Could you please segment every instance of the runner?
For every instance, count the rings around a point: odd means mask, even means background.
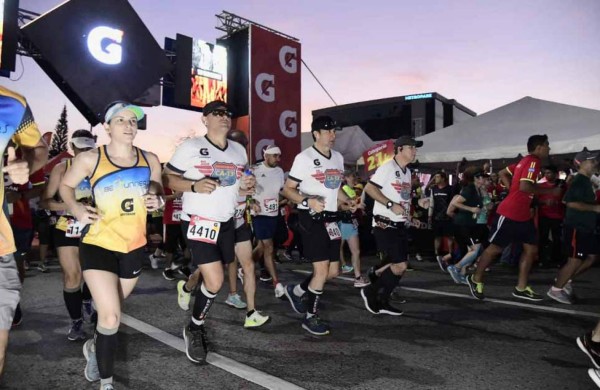
[[[600,320],[594,329],[590,332],[576,339],[577,345],[590,359],[594,367],[588,370],[588,374],[597,386],[600,387]]]
[[[447,214],[448,207],[454,195],[452,187],[448,184],[446,172],[439,171],[435,174],[433,178],[434,185],[431,189],[431,206],[428,213],[428,223],[432,226],[434,237],[434,250],[436,259],[441,270],[445,272],[452,257],[452,250],[454,242],[454,225],[451,218]],[[444,256],[440,255],[440,247],[445,239],[448,252]]]
[[[252,218],[253,227],[257,242],[257,246],[254,250],[257,258],[263,257],[265,266],[272,279],[274,289],[275,297],[281,299],[284,295],[284,286],[279,282],[274,257],[274,239],[277,227],[280,198],[280,193],[284,184],[284,171],[278,166],[281,158],[281,152],[280,148],[274,145],[267,145],[263,151],[264,161],[252,167],[257,181],[257,190],[253,197],[258,202],[260,209],[257,215]]]
[[[0,86],[0,120],[3,124],[3,131],[0,136],[0,152],[8,154],[7,163],[2,159],[4,173],[8,174],[12,182],[16,184],[24,184],[28,182],[30,173],[41,169],[47,161],[48,148],[42,138],[29,107],[24,97],[12,91]],[[18,274],[14,254],[16,248],[11,227],[8,221],[7,208],[3,206],[0,215],[0,372],[1,377],[3,371],[9,331],[12,325],[16,307],[19,302],[21,285]],[[22,148],[22,159],[17,159],[15,153],[16,145]],[[4,204],[4,185],[0,181],[0,199]]]
[[[82,274],[79,253],[79,243],[83,227],[71,214],[67,213],[58,219],[54,232],[54,243],[63,273],[63,294],[65,305],[71,319],[71,326],[67,334],[68,341],[86,340],[87,336],[83,329],[84,314],[90,320],[94,312],[91,300],[91,294],[86,284],[82,282]],[[64,212],[68,209],[64,202],[56,200],[60,184],[66,172],[72,164],[73,159],[69,159],[54,166],[51,173],[42,198],[41,207],[56,212]],[[73,133],[70,141],[75,158],[81,153],[95,148],[96,144],[94,135],[87,130],[78,130]],[[75,200],[84,205],[92,205],[92,191],[89,179],[84,178],[75,189]]]
[[[402,315],[403,311],[392,306],[389,302],[390,295],[398,284],[407,267],[408,257],[408,227],[411,204],[411,172],[407,165],[416,160],[417,148],[423,145],[423,141],[417,141],[409,136],[401,136],[394,143],[395,153],[394,158],[388,161],[378,168],[365,188],[365,192],[375,200],[373,211],[373,232],[377,245],[378,251],[384,254],[383,262],[371,273],[372,284],[361,290],[361,295],[367,310],[374,314],[386,314],[394,316]]]
[[[86,341],[82,350],[86,359],[85,376],[88,381],[101,380],[101,390],[113,389],[113,371],[117,348],[117,334],[120,323],[122,301],[127,298],[134,289],[140,275],[145,258],[144,247],[146,243],[146,214],[163,206],[160,163],[155,154],[141,150],[133,145],[138,129],[138,122],[145,116],[141,108],[124,102],[116,102],[109,105],[104,115],[104,127],[110,137],[108,145],[79,154],[65,173],[59,189],[60,195],[70,212],[83,228],[80,246],[80,254],[84,279],[90,290],[95,303],[98,315],[95,337]],[[76,189],[87,176],[92,187],[93,205],[87,205],[76,200]]]
[[[483,287],[483,281],[485,270],[502,252],[503,248],[514,242],[523,242],[523,251],[520,261],[518,282],[511,295],[520,299],[535,301],[542,301],[542,296],[534,292],[528,284],[529,273],[538,253],[536,229],[532,218],[531,202],[535,193],[555,193],[561,188],[540,190],[535,184],[539,176],[541,160],[548,157],[550,149],[547,135],[533,135],[528,139],[527,146],[529,154],[518,163],[507,168],[507,172],[512,175],[512,180],[507,198],[498,206],[497,216],[492,228],[489,245],[482,254],[475,273],[467,278],[471,294],[477,299],[484,300]],[[505,174],[504,170],[500,174],[501,178]]]
[[[178,147],[163,173],[166,186],[175,191],[183,192],[183,213],[182,217],[194,263],[198,264],[198,272],[202,277],[202,283],[195,300],[191,318],[183,330],[187,358],[194,363],[205,363],[208,349],[208,343],[204,322],[212,304],[222,285],[224,277],[223,265],[233,261],[235,254],[235,223],[233,219],[240,190],[248,190],[255,186],[254,176],[244,174],[244,169],[248,162],[245,149],[238,143],[227,140],[227,134],[230,129],[232,113],[226,103],[221,101],[212,101],[203,108],[203,122],[207,129],[206,136],[187,140]]]
[[[165,203],[163,217],[164,235],[164,248],[167,265],[162,274],[165,279],[170,281],[175,280],[176,274],[187,280],[191,273],[190,269],[186,266],[191,262],[191,255],[187,245],[184,233],[181,227],[182,201],[182,192],[173,193],[169,188],[165,188]],[[178,246],[183,253],[183,258],[177,259],[174,257],[178,250]]]
[[[302,233],[304,254],[313,266],[313,272],[300,284],[286,286],[285,293],[294,311],[306,314],[301,326],[310,333],[316,335],[326,335],[330,333],[330,326],[321,320],[318,314],[318,307],[326,281],[339,276],[339,257],[341,238],[341,233],[337,224],[339,203],[349,201],[348,197],[341,189],[344,168],[342,155],[332,149],[336,136],[336,131],[342,130],[333,119],[327,116],[321,116],[314,119],[311,125],[311,130],[314,144],[296,156],[283,190],[283,195],[291,201],[298,204],[299,216],[299,228]],[[353,213],[356,209],[355,202],[348,202],[347,206]],[[302,297],[307,294],[307,304],[304,303]]]

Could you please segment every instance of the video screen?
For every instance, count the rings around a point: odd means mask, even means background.
[[[209,102],[215,100],[220,100],[227,101],[227,52],[225,47],[211,44],[201,40],[193,40],[192,52],[190,104],[195,107],[202,108]]]
[[[119,100],[133,101],[146,94],[149,88],[159,83],[162,76],[170,70],[172,66],[163,50],[127,0],[104,0],[100,1],[78,0],[70,0],[44,14],[21,28],[24,35],[42,56],[33,58],[93,126],[103,121],[102,115],[105,108],[109,103]]]
[[[0,0],[0,70],[3,76],[9,76],[10,72],[15,70],[15,65],[16,53],[18,42],[18,16],[19,0]]]

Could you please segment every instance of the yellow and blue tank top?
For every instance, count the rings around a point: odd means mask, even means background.
[[[81,181],[75,189],[75,197],[77,201],[85,201],[87,198],[87,203],[91,205],[93,201],[92,198],[92,192],[90,180],[86,177],[85,179]],[[68,220],[73,218],[70,213],[67,212],[59,218],[56,224],[55,228],[66,232],[68,224]],[[64,162],[66,163],[66,168],[65,172],[68,171],[72,164],[72,159],[68,159]]]
[[[98,160],[95,169],[90,177],[90,181],[94,203],[97,210],[101,217],[99,221],[88,226],[84,231],[82,242],[86,244],[94,245],[117,252],[127,253],[146,245],[146,219],[147,211],[142,196],[148,192],[151,172],[148,162],[143,151],[134,147],[137,154],[136,163],[130,167],[122,167],[113,163],[107,153],[105,145],[98,149]]]

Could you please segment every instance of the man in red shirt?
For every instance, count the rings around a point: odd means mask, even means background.
[[[540,266],[555,267],[560,264],[562,255],[562,244],[561,240],[562,232],[562,221],[565,215],[565,206],[562,201],[565,191],[564,182],[558,179],[558,168],[553,165],[548,165],[543,170],[545,182],[537,184],[539,188],[546,189],[561,188],[560,194],[539,194],[537,197],[538,208],[539,250]],[[553,237],[550,245],[549,234]]]
[[[537,234],[530,208],[534,194],[549,193],[560,194],[561,188],[545,189],[539,189],[536,184],[540,171],[541,160],[548,157],[550,149],[547,135],[534,135],[528,138],[527,146],[529,154],[518,163],[507,168],[504,173],[512,174],[512,179],[507,197],[499,206],[497,210],[498,215],[492,227],[488,246],[483,253],[475,273],[467,278],[471,294],[476,298],[481,300],[485,298],[483,291],[483,279],[485,270],[501,253],[504,248],[514,242],[523,242],[523,251],[520,262],[518,283],[514,290],[512,295],[518,298],[534,301],[540,301],[544,298],[540,295],[535,293],[528,285],[528,276],[533,263],[538,255]]]

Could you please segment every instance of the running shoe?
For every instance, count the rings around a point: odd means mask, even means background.
[[[485,299],[483,292],[484,283],[478,283],[473,280],[473,275],[470,275],[467,279],[467,284],[471,293],[472,296],[477,299],[481,300]]]
[[[83,300],[82,303],[82,315],[84,323],[95,323],[94,318],[98,316],[97,315],[95,310],[93,306],[92,300]]]
[[[274,289],[274,292],[275,298],[280,299],[285,299],[285,290],[284,286],[280,283],[277,283]]]
[[[244,273],[242,268],[238,268],[237,271],[237,276],[243,286],[244,283]]]
[[[254,328],[262,326],[270,320],[269,316],[262,315],[261,313],[256,310],[254,310],[254,311],[250,316],[246,316],[244,326],[244,328],[251,329],[249,328]]]
[[[152,270],[153,269],[158,269],[158,264],[159,258],[153,254],[152,254],[148,256],[150,257],[149,258]]]
[[[460,276],[462,276],[460,272],[454,265],[451,265],[447,267],[447,270],[450,275],[456,284],[461,284],[461,280]]]
[[[68,340],[71,341],[75,341],[84,340],[88,337],[87,336],[83,330],[83,319],[78,319],[80,320],[76,320],[72,321],[72,323],[67,335]]]
[[[264,282],[268,282],[272,280],[272,278],[271,276],[266,269],[262,269],[260,273],[260,281]]]
[[[309,318],[305,317],[302,324],[302,328],[314,335],[322,336],[330,333],[330,327],[321,320],[317,315],[314,315]]]
[[[563,289],[569,296],[573,297],[573,291],[572,280],[570,280],[564,285]]]
[[[515,297],[522,299],[533,301],[542,301],[543,297],[539,294],[535,293],[531,288],[532,287],[528,286],[523,290],[521,291],[516,288],[513,291],[512,295]]]
[[[285,259],[287,261],[293,261],[293,257],[291,253],[286,250],[287,251],[283,251],[282,255]]]
[[[363,300],[365,307],[370,313],[375,314],[379,314],[379,306],[374,292],[370,291],[372,290],[368,288],[364,288],[362,289],[361,290],[361,296]]]
[[[590,369],[592,368],[588,369],[588,374],[590,377],[599,388],[600,386],[600,370],[598,369]]]
[[[49,269],[47,268],[45,263],[40,262],[37,267],[38,270],[43,273],[48,273],[49,271]]]
[[[197,364],[202,364],[206,363],[206,357],[208,350],[208,341],[204,325],[200,325],[199,330],[191,330],[187,324],[183,329],[183,334],[185,345],[186,354],[189,360]]]
[[[284,294],[288,299],[292,308],[295,312],[299,314],[303,314],[307,312],[306,306],[303,301],[301,297],[296,296],[294,293],[294,289],[295,285],[288,285],[285,287]]]
[[[448,266],[445,261],[444,261],[442,256],[436,256],[436,259],[439,266],[442,271],[443,272],[447,272],[447,268]]]
[[[394,290],[390,295],[390,300],[400,304],[403,304],[407,302],[406,298],[405,298],[402,296],[400,294],[397,290]]]
[[[174,270],[170,268],[166,268],[162,273],[163,276],[166,280],[171,281],[175,280],[176,279],[175,274],[175,270]]]
[[[178,299],[177,299],[179,307],[183,310],[188,311],[189,311],[189,307],[190,299],[191,294],[184,291],[183,288],[185,286],[186,282],[182,280],[177,283]]]
[[[403,311],[392,306],[388,301],[384,301],[379,305],[379,309],[378,313],[381,314],[385,314],[393,316],[399,316],[403,315]]]
[[[21,308],[20,303],[18,303],[16,308],[12,323],[12,327],[15,327],[20,326],[23,320],[22,312]]]
[[[101,385],[100,390],[114,390],[114,387],[112,383],[107,383],[103,385]]]
[[[577,344],[581,350],[583,352],[589,357],[592,363],[596,369],[600,369],[600,343],[595,343],[592,341],[592,337],[591,333],[586,333],[585,335],[576,339]]]
[[[345,265],[344,264],[341,268],[343,274],[347,274],[352,272],[354,270],[353,266]]]
[[[244,309],[248,306],[247,305],[242,299],[239,294],[235,293],[233,294],[229,294],[228,297],[225,302],[228,305],[233,307],[237,309]]]
[[[100,375],[96,358],[95,343],[93,338],[86,341],[83,346],[83,353],[86,360],[86,364],[84,372],[85,378],[90,382],[94,382],[100,380]]]
[[[565,290],[566,289],[561,289],[557,291],[553,290],[553,288],[550,288],[547,293],[547,296],[556,301],[560,303],[567,304],[573,304],[573,303],[570,296]]]
[[[373,266],[369,268],[367,272],[367,276],[371,284],[374,284],[377,280],[379,278],[376,273],[375,270],[375,266]]]
[[[23,263],[24,270],[27,271],[30,269],[30,265],[28,261],[26,260],[24,260]]]
[[[360,277],[355,278],[354,283],[354,287],[357,288],[362,288],[367,286],[371,284],[370,283],[367,279],[362,276],[358,276]]]
[[[418,262],[419,260],[419,262],[423,261],[423,258],[418,252],[415,257]]]

